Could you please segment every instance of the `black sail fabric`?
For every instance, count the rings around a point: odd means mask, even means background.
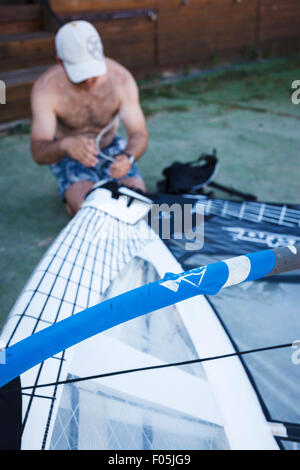
[[[21,446],[22,418],[22,397],[21,393],[20,378],[15,379],[0,389],[0,450],[19,450]]]
[[[299,394],[300,386],[300,345],[300,335],[299,316],[300,294],[300,271],[295,271],[290,273],[236,286],[223,290],[216,296],[212,296],[208,299],[227,331],[233,342],[240,351],[282,344],[295,343],[294,348],[290,348],[252,354],[244,357],[243,361],[260,398],[268,420],[300,424]],[[196,207],[204,209],[204,246],[199,248],[195,243],[195,250],[186,248],[186,239],[183,233],[181,238],[172,234],[165,242],[184,269],[188,269],[220,260],[256,251],[300,243],[300,207],[296,206],[208,199],[202,196],[196,197],[183,197],[166,195],[157,197],[155,203],[172,205],[176,204],[185,205],[190,204],[191,212],[197,213]],[[200,230],[194,219],[193,231]],[[168,215],[172,226],[173,213]],[[292,445],[284,444],[288,449]],[[161,214],[161,220],[166,215]]]

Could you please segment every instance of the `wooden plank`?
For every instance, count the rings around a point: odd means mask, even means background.
[[[98,22],[94,24],[101,36],[103,41],[105,54],[121,63],[127,67],[136,69],[140,67],[151,67],[155,65],[155,52],[154,37],[155,29],[153,22],[146,19],[128,19],[128,20],[105,22]]]
[[[300,32],[300,5],[298,0],[261,0],[260,17],[260,41],[263,42],[288,38],[299,36]]]
[[[299,36],[294,38],[287,38],[283,39],[266,41],[262,43],[260,47],[260,51],[261,55],[266,55],[269,57],[276,57],[286,55],[293,55],[300,52],[300,40]]]
[[[164,66],[172,66],[188,64],[193,63],[197,63],[202,61],[206,61],[210,55],[206,45],[196,40],[189,43],[189,47],[185,50],[181,48],[178,48],[178,44],[174,43],[167,49],[161,51],[161,56],[164,62]]]
[[[196,62],[201,58],[209,56],[211,47],[210,42],[210,16],[209,3],[205,1],[195,1],[187,6],[183,6],[179,1],[167,0],[166,5],[159,4],[158,29],[158,51],[159,65],[165,65],[182,64],[192,62]]]
[[[181,14],[182,13],[186,10],[190,10],[189,11],[203,7],[211,3],[212,0],[189,0],[187,4],[184,3],[183,0],[157,0],[156,8],[161,12],[166,11],[173,12],[176,10],[181,10]]]
[[[24,5],[4,6],[0,6],[0,35],[13,34],[36,31],[41,30],[43,25],[42,14],[40,5],[36,4],[37,5]]]
[[[7,87],[11,87],[22,86],[27,83],[32,83],[43,73],[44,73],[47,68],[43,67],[31,67],[33,68],[21,69],[17,70],[17,71],[1,73],[1,77],[7,85]]]
[[[37,20],[27,20],[25,21],[18,21],[14,22],[0,23],[0,35],[17,34],[29,32],[40,31],[42,27],[41,21]]]
[[[5,58],[14,56],[17,57],[28,54],[30,55],[47,53],[49,52],[53,52],[54,42],[54,36],[46,33],[42,34],[37,33],[37,34],[26,35],[4,36],[0,39],[0,58]]]
[[[145,18],[151,21],[156,18],[157,14],[156,10],[142,9],[137,10],[126,10],[111,12],[83,12],[74,14],[74,13],[59,15],[59,18],[63,24],[67,23],[67,22],[84,20],[93,23],[97,22],[102,21],[110,22],[115,20],[122,21],[129,19],[133,19],[137,20],[141,18]]]
[[[175,0],[166,0],[163,6],[159,6],[158,30],[159,38],[159,60],[161,65],[168,64],[172,61],[180,62],[184,59],[191,61],[194,56],[195,61],[212,54],[238,50],[247,46],[254,47],[255,43],[256,23],[256,6],[254,0],[245,0],[241,3],[233,2],[233,0],[195,0],[185,7]],[[169,50],[177,50],[177,56]],[[181,49],[185,51],[184,55]]]
[[[154,37],[154,24],[150,20],[143,18],[138,19],[130,19],[119,21],[118,20],[109,22],[99,22],[95,23],[95,25],[104,40],[104,35],[118,39],[122,40],[123,37],[139,36],[142,41],[144,36],[149,36]]]
[[[5,71],[23,68],[52,63],[55,61],[55,57],[54,36],[46,33],[40,34],[33,34],[29,35],[17,36],[0,37],[0,65],[1,71]]]
[[[88,11],[111,11],[132,9],[151,8],[155,8],[156,0],[50,0],[51,6],[56,13],[60,14],[68,12],[72,12],[74,13]]]
[[[39,67],[32,67],[34,68],[13,72],[9,72],[0,76],[5,80],[7,88],[6,91],[7,105],[1,105],[0,122],[8,122],[13,120],[22,119],[30,116],[31,112],[30,107],[30,95],[33,84],[38,77],[45,71],[45,68]]]
[[[129,52],[127,48],[121,48],[114,52],[112,49],[110,56],[114,59],[132,72],[136,70],[143,70],[144,68],[148,68],[153,67],[153,63],[149,60],[147,56],[149,52],[149,48],[144,45],[143,47],[141,46],[137,54],[134,55]]]
[[[10,103],[14,102],[28,100],[32,87],[32,86],[34,82],[32,81],[28,81],[30,82],[25,82],[20,85],[15,86],[11,86],[7,85],[6,96],[7,100],[7,104],[9,107]]]
[[[42,66],[52,65],[52,64],[56,63],[56,59],[54,54],[48,57],[42,56],[32,56],[15,60],[13,59],[1,60],[1,68],[0,73],[2,70],[6,72],[9,71],[13,71],[21,69],[26,69],[27,67]]]
[[[1,106],[0,122],[3,123],[25,118],[30,117],[31,112],[30,107],[30,101],[28,96],[26,99],[14,101]]]
[[[39,4],[34,5],[24,5],[4,6],[0,6],[0,23],[7,22],[22,22],[26,20],[41,20],[41,8]]]

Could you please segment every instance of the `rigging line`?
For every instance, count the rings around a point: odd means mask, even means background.
[[[209,357],[173,363],[163,364],[144,367],[117,371],[89,376],[71,379],[49,383],[43,384],[38,384],[34,386],[30,386],[22,387],[21,390],[26,390],[34,388],[41,388],[45,387],[63,385],[78,382],[120,375],[158,369],[168,368],[207,362],[215,360],[224,359],[242,356],[254,353],[262,352],[281,349],[287,348],[291,348],[295,343],[288,343],[284,344],[242,351],[217,356],[213,356]]]
[[[246,361],[244,356],[241,356],[240,359],[241,364],[245,372],[256,395],[266,419],[271,419],[271,415],[267,405],[259,389],[252,373]],[[239,352],[239,347],[230,330],[224,321],[224,320],[217,309],[215,305],[210,298],[206,294],[205,298],[208,303],[213,311],[221,326],[225,332],[233,348],[237,352]]]
[[[97,136],[95,140],[96,150],[97,148],[99,155],[105,160],[107,160],[113,162],[116,160],[114,158],[104,153],[101,149],[101,142],[104,135],[110,130],[111,130],[114,125],[119,125],[119,114],[116,114],[113,118],[101,131]]]

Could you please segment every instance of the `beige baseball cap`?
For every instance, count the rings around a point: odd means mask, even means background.
[[[57,33],[55,38],[57,55],[63,62],[67,74],[70,80],[75,83],[81,82],[89,78],[100,76],[105,74],[107,70],[106,63],[103,51],[103,44],[96,28],[90,23],[86,21],[73,21],[61,27]]]

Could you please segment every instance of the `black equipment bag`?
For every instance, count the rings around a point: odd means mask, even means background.
[[[215,148],[212,155],[206,154],[202,154],[194,161],[187,163],[175,162],[170,166],[163,170],[163,175],[165,176],[165,180],[158,183],[158,189],[160,192],[172,194],[204,194],[204,187],[209,186],[218,189],[246,200],[253,201],[257,200],[256,196],[244,193],[235,189],[224,186],[218,183],[213,182],[219,167],[219,164]],[[211,193],[207,195],[211,196]]]

